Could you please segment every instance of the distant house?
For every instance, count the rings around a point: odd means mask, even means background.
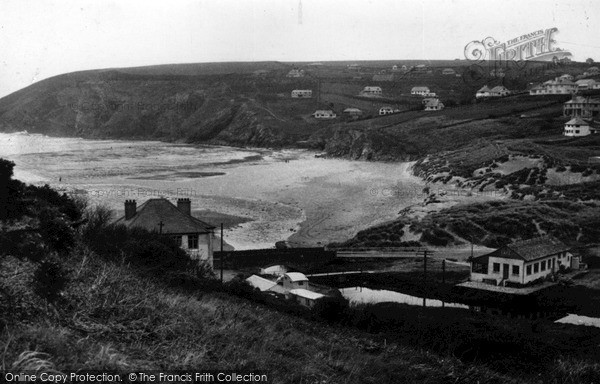
[[[363,113],[360,109],[356,108],[346,108],[343,112],[344,115],[352,118],[356,119],[362,116],[363,114]]]
[[[480,89],[476,92],[476,98],[481,98],[490,97],[491,95],[491,89],[486,85]]]
[[[360,96],[375,97],[381,96],[382,94],[382,88],[378,86],[365,86],[361,92],[360,91]]]
[[[506,88],[507,87],[501,86],[495,86],[497,87],[493,87],[490,91],[490,96],[493,97],[502,97],[510,95],[511,91]]]
[[[331,110],[317,110],[311,115],[315,117],[313,118],[320,119],[333,119],[337,117],[337,115]]]
[[[196,218],[191,215],[191,199],[183,198],[177,199],[177,207],[165,198],[157,198],[148,200],[138,207],[135,200],[125,200],[125,215],[114,222],[129,228],[141,228],[155,232],[160,235],[173,237],[182,249],[193,259],[208,264],[212,269],[213,263],[213,253],[214,227]]]
[[[567,122],[564,127],[564,132],[562,133],[566,136],[576,137],[589,135],[591,132],[589,123],[579,117],[575,117]]]
[[[372,80],[378,82],[386,82],[393,81],[394,79],[394,74],[386,74],[382,73],[384,74],[374,74]]]
[[[294,69],[290,70],[286,76],[286,77],[293,78],[304,77],[304,70],[298,69]]]
[[[415,73],[427,73],[431,72],[431,71],[430,67],[424,64],[421,64],[416,66],[411,70]]]
[[[530,95],[541,95],[564,94],[575,94],[578,90],[578,85],[572,81],[567,79],[555,78],[554,80],[550,80],[545,82],[540,86],[536,87],[530,91]]]
[[[472,259],[471,264],[471,281],[485,282],[496,285],[504,285],[509,282],[518,285],[523,285],[556,272],[562,267],[579,267],[579,259],[570,253],[570,248],[552,236],[543,236],[510,244],[500,248],[491,253]]]
[[[454,69],[448,68],[446,68],[442,70],[442,75],[456,75],[456,71]]]
[[[260,290],[262,292],[271,292],[283,295],[287,292],[283,287],[283,285],[279,282],[255,275],[252,275],[246,279],[246,282],[256,289]]]
[[[393,65],[392,67],[392,71],[398,71],[399,69],[400,68],[396,65]]]
[[[589,97],[575,96],[570,100],[563,104],[563,115],[565,116],[578,117],[589,118],[597,116],[600,112],[600,100],[592,99]]]
[[[424,111],[434,111],[441,110],[444,108],[444,104],[437,99],[429,99],[429,100],[425,105]]]
[[[595,89],[596,84],[600,85],[600,83],[596,83],[597,82],[593,79],[581,79],[574,82],[578,85],[578,90],[588,90]]]
[[[426,96],[430,94],[431,93],[429,88],[424,86],[416,86],[411,89],[411,95],[415,95]]]
[[[564,74],[559,77],[559,78],[565,80],[573,81],[574,79],[574,77],[572,75],[568,74]]]
[[[391,107],[387,106],[386,106],[379,108],[379,115],[386,115],[396,113],[396,110]]]
[[[312,90],[292,90],[291,95],[292,98],[311,98],[312,96]]]
[[[297,272],[288,272],[283,275],[282,279],[283,287],[288,291],[294,289],[309,289],[309,283],[308,279],[304,274]]]

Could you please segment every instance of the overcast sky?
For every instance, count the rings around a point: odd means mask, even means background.
[[[247,0],[173,0],[166,1],[137,0],[0,0],[0,97],[48,77],[77,70],[173,63],[280,60],[285,61],[442,59],[464,58],[464,46],[471,41],[491,36],[502,42],[536,30],[557,27],[556,46],[571,51],[575,60],[582,61],[589,57],[600,61],[600,1],[590,0]]]

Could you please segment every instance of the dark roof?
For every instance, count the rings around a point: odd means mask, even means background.
[[[210,233],[214,227],[209,224],[180,211],[176,206],[166,199],[162,198],[148,200],[138,207],[134,216],[127,221],[124,216],[117,220],[114,224],[122,224],[129,228],[144,228],[150,231],[160,231],[159,223],[163,222],[162,234]]]
[[[484,262],[485,258],[489,258],[490,256],[502,258],[519,259],[527,261],[535,260],[557,254],[561,252],[569,251],[571,248],[566,245],[554,237],[548,235],[517,242],[505,246],[489,254],[481,256],[475,259],[480,262]]]

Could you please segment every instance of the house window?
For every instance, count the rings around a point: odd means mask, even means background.
[[[188,248],[191,249],[198,249],[198,235],[188,235]]]
[[[527,275],[531,275],[532,270],[532,266],[531,265],[527,265],[526,269],[526,273]]]
[[[499,273],[500,271],[500,264],[498,263],[493,263],[493,272],[495,273]]]
[[[575,130],[575,133],[578,134],[579,134],[580,130]]]
[[[538,273],[539,271],[539,263],[536,263],[533,265],[534,273]]]
[[[520,267],[517,265],[513,265],[512,268],[512,273],[513,275],[517,275],[517,277],[520,273]]]
[[[299,287],[300,286],[303,286],[305,284],[303,283],[305,282],[302,281],[298,282]]]
[[[546,261],[543,261],[539,264],[541,264],[541,271],[545,271],[546,269]]]

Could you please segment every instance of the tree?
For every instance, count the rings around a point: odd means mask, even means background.
[[[594,64],[594,60],[592,58],[588,58],[586,61],[587,64],[592,65]]]

